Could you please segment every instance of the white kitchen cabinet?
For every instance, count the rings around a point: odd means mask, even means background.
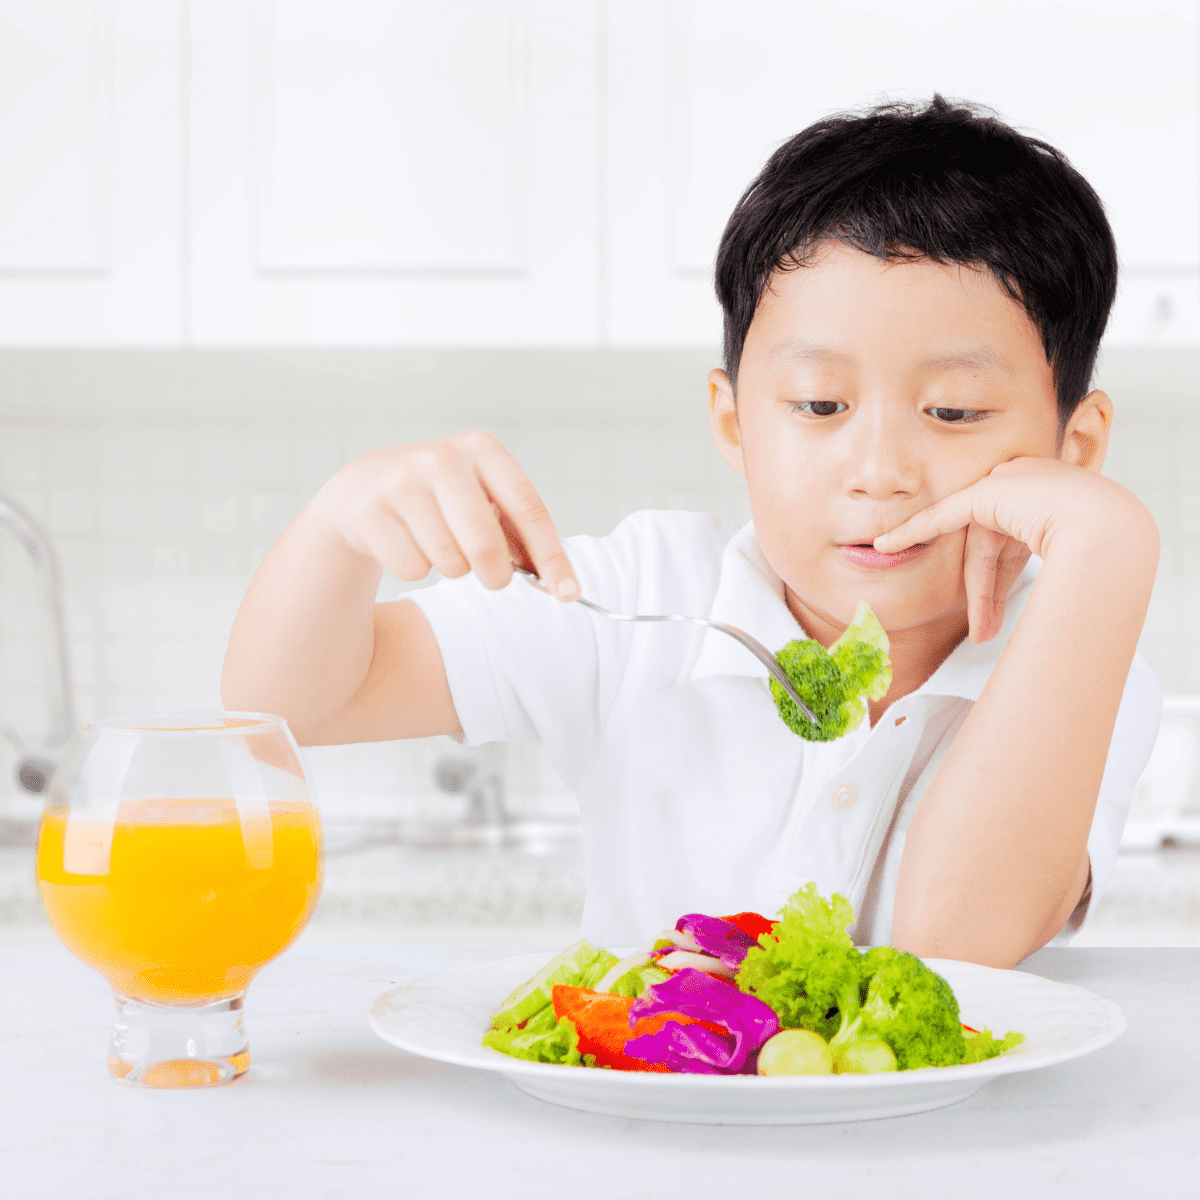
[[[1200,202],[1197,106],[1197,0],[940,2],[875,0],[447,0],[0,0],[0,345],[717,346],[721,327],[710,274],[721,230],[735,201],[776,145],[822,114],[890,97],[962,96],[992,104],[1005,119],[1062,147],[1103,196],[1116,232],[1124,270],[1108,344],[1200,344]]]
[[[718,345],[721,315],[712,290],[712,265],[721,232],[735,201],[777,144],[824,114],[888,99],[926,98],[934,91],[987,103],[1010,123],[1061,148],[1101,194],[1114,228],[1124,270],[1110,330],[1109,344],[1200,342],[1200,190],[1197,183],[1197,21],[1195,0],[1139,0],[1137,4],[1068,0],[966,4],[958,0],[844,0],[835,4],[774,0],[611,0],[606,7],[606,337],[613,345]]]
[[[190,339],[194,344],[595,345],[598,337],[597,51],[598,7],[590,0],[459,0],[445,4],[381,0],[206,0],[190,6]]]
[[[181,336],[180,37],[178,0],[0,0],[0,345],[171,345]]]

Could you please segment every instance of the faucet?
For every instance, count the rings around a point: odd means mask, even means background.
[[[500,849],[507,844],[508,827],[514,823],[506,804],[504,778],[504,743],[488,743],[469,752],[443,758],[435,764],[434,775],[437,786],[448,794],[467,792],[468,808],[458,838],[483,846]]]
[[[11,498],[0,493],[0,524],[8,527],[26,549],[32,563],[41,617],[49,722],[46,739],[37,749],[31,748],[11,726],[0,724],[0,733],[14,748],[18,756],[15,778],[25,791],[36,794],[46,790],[60,753],[75,730],[76,720],[57,557],[48,532],[29,512]]]
[[[459,821],[442,820],[401,823],[400,839],[403,844],[430,849],[479,849],[491,851],[515,851],[530,855],[542,855],[569,850],[579,841],[580,825],[578,818],[549,815],[521,815],[510,810],[507,803],[505,781],[506,745],[500,741],[449,753],[434,764],[434,781],[441,791],[452,794],[464,793],[467,801],[466,812]]]

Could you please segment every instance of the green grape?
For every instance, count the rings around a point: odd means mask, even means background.
[[[759,1053],[758,1075],[811,1075],[830,1074],[833,1069],[833,1060],[826,1041],[817,1033],[801,1029],[789,1029],[776,1034],[766,1042]]]
[[[882,1040],[868,1038],[852,1042],[844,1047],[838,1054],[834,1062],[833,1068],[836,1073],[871,1073],[897,1071],[897,1061],[892,1049]]]

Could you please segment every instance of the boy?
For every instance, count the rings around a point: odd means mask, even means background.
[[[602,944],[637,944],[685,911],[772,911],[808,879],[855,904],[855,940],[1006,968],[1080,923],[1110,874],[1130,798],[1157,734],[1162,694],[1135,650],[1158,564],[1158,531],[1137,498],[1101,475],[1113,403],[1088,385],[1117,282],[1116,248],[1097,195],[1056,150],[937,95],[928,106],[894,105],[815,123],[775,152],[734,210],[719,249],[715,282],[725,316],[725,368],[709,374],[711,425],[719,453],[746,480],[754,521],[739,531],[692,512],[638,512],[604,539],[572,538],[564,549],[532,485],[496,440],[481,432],[377,451],[348,465],[323,487],[266,556],[235,619],[221,693],[228,707],[282,713],[305,744],[452,734],[469,740],[541,739],[580,801],[588,860],[584,935]],[[581,594],[613,611],[702,615],[747,629],[773,650],[806,635],[829,646],[865,599],[889,633],[894,682],[860,728],[829,744],[801,740],[778,717],[760,664],[725,636],[694,626],[614,623],[569,602]],[[373,603],[382,570],[417,580],[433,566],[449,579],[393,604]],[[512,561],[532,566],[561,604],[512,574]]]

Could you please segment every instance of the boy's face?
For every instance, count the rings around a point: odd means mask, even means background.
[[[944,496],[980,480],[998,464],[1019,456],[1060,457],[1054,380],[1036,326],[988,272],[918,260],[886,263],[835,241],[822,247],[807,266],[774,275],[748,330],[739,367],[736,406],[724,371],[712,372],[714,433],[720,453],[746,478],[759,543],[789,589],[789,603],[813,636],[821,623],[838,629],[850,620],[858,602],[865,599],[889,631],[967,622],[963,562],[965,529],[898,555],[881,556],[869,548],[873,539]]]

